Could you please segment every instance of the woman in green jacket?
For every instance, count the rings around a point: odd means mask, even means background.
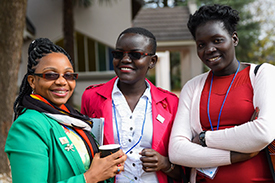
[[[5,150],[10,161],[13,183],[26,182],[30,183],[45,182],[53,183],[56,182],[90,183],[104,181],[108,181],[117,174],[124,170],[124,163],[126,156],[121,150],[111,155],[104,158],[100,158],[98,147],[91,133],[92,123],[88,117],[81,114],[66,103],[74,91],[78,74],[74,73],[71,58],[62,48],[54,44],[49,40],[45,38],[35,39],[30,45],[28,52],[28,69],[20,87],[20,92],[14,104],[15,120],[9,132],[6,143]]]

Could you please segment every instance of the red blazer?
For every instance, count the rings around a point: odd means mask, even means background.
[[[174,94],[170,92],[154,86],[151,82],[147,80],[151,87],[152,105],[153,134],[152,144],[152,148],[162,155],[168,157],[168,147],[169,139],[173,122],[176,114],[178,103],[178,97]],[[113,126],[112,117],[112,92],[114,83],[117,78],[117,76],[106,83],[97,85],[92,85],[86,88],[82,96],[81,113],[93,118],[97,118],[102,117],[105,119],[104,126],[104,144],[113,144],[114,142]],[[161,171],[157,171],[157,176],[160,183],[167,183],[167,175]],[[160,122],[157,118],[158,115],[160,115],[164,118],[164,122]]]

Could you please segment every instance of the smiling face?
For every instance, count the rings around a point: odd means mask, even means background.
[[[202,61],[205,64],[213,71],[215,75],[227,75],[231,74],[235,72],[238,66],[237,60],[235,56],[235,46],[237,46],[239,40],[236,32],[233,33],[233,35],[230,35],[223,25],[223,22],[219,21],[209,21],[197,27],[196,32],[196,39],[195,39],[197,47],[197,53],[199,57]]]
[[[52,102],[58,107],[62,106],[61,105],[66,103],[71,96],[75,88],[76,84],[75,80],[66,80],[63,76],[63,74],[68,73],[73,73],[74,71],[72,65],[66,56],[62,53],[57,53],[53,52],[48,54],[41,58],[38,62],[39,62],[35,68],[35,73],[56,73],[60,74],[59,78],[55,80],[48,80],[44,78],[38,76],[30,75],[28,77],[28,81],[33,90],[35,94],[38,94]]]
[[[128,84],[144,83],[144,82],[148,69],[153,68],[155,65],[157,60],[157,56],[156,55],[150,56],[143,56],[142,55],[140,59],[134,59],[129,56],[126,52],[121,59],[115,59],[114,57],[113,61],[114,69],[121,82]],[[152,46],[150,43],[150,38],[147,37],[139,34],[133,33],[126,33],[122,35],[121,35],[117,42],[116,46],[116,50],[121,51],[135,51],[152,54]]]

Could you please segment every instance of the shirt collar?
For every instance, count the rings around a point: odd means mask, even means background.
[[[145,91],[142,96],[143,97],[147,97],[149,102],[151,103],[152,102],[151,91],[150,93],[151,88],[148,82],[145,80],[147,87]],[[119,78],[117,78],[114,84],[112,94],[112,99],[114,95],[123,95],[119,88],[118,88],[117,84],[119,80]]]

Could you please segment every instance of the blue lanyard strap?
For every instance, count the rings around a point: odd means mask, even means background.
[[[135,147],[139,144],[143,136],[145,122],[146,120],[146,116],[148,104],[148,96],[146,99],[146,104],[145,109],[144,118],[141,131],[141,134],[138,141],[128,150],[127,150],[125,154],[127,154],[129,152]],[[120,137],[118,128],[118,124],[116,115],[116,111],[114,101],[112,100],[113,109],[114,113],[114,115],[116,126],[117,134],[118,142],[121,146],[120,140]]]
[[[236,71],[232,80],[229,87],[228,88],[222,104],[220,110],[218,120],[217,126],[217,130],[219,129],[220,119],[222,111],[223,108],[227,97],[233,83],[238,72],[240,68],[240,63],[238,60],[238,66],[237,71]],[[212,71],[212,75],[211,82],[209,92],[207,104],[207,111],[209,122],[211,126],[211,130],[213,131],[214,130],[213,127],[212,122],[210,116],[210,111],[209,113],[210,109],[209,111],[210,99],[211,93],[213,81],[214,74]]]

